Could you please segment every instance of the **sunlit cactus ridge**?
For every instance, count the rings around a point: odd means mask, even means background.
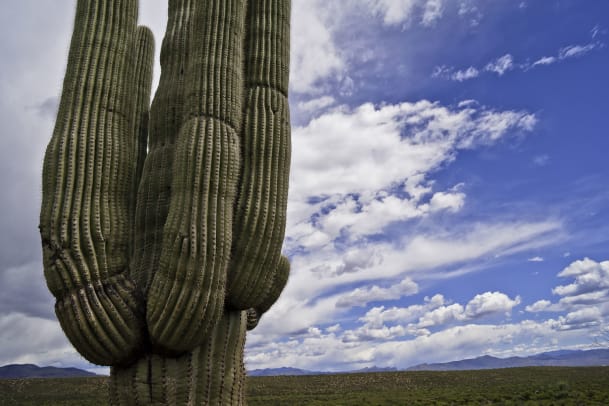
[[[246,328],[252,328],[279,297],[289,275],[289,261],[280,254],[285,231],[290,155],[290,126],[288,101],[290,0],[169,0],[167,31],[161,47],[161,78],[153,101],[150,107],[154,40],[149,29],[137,26],[138,0],[78,0],[74,27],[56,125],[44,159],[42,207],[40,221],[45,276],[50,290],[56,298],[56,314],[68,338],[83,357],[96,364],[111,366],[110,404],[243,404],[244,382],[243,352]]]

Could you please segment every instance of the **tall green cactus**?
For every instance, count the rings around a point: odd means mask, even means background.
[[[137,27],[138,0],[78,0],[73,34],[56,127],[46,152],[43,170],[43,196],[40,225],[45,276],[49,288],[56,298],[56,313],[64,331],[76,349],[92,363],[111,366],[110,403],[119,405],[162,404],[244,404],[244,379],[243,351],[246,329],[254,328],[262,314],[278,299],[289,275],[289,262],[279,254],[284,236],[290,154],[288,92],[290,0],[169,0],[168,26],[161,50],[162,71],[159,86],[149,111],[153,45],[152,33],[145,27]]]

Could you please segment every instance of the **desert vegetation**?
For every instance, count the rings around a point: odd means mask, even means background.
[[[545,367],[475,371],[433,372],[394,372],[301,376],[247,377],[246,394],[250,405],[268,406],[329,405],[378,406],[393,405],[609,405],[609,367],[577,367],[567,368]],[[0,380],[0,405],[55,405],[98,405],[107,401],[108,377],[91,378],[9,380]]]

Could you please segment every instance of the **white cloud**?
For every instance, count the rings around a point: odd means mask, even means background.
[[[545,56],[538,59],[530,65],[532,66],[530,67],[535,67],[541,65],[549,65],[554,63],[560,60],[556,57],[552,56]]]
[[[466,80],[476,78],[479,74],[479,70],[474,67],[470,67],[463,71],[459,70],[451,74],[451,79],[454,80],[461,82]]]
[[[310,254],[293,256],[293,273],[286,289],[286,294],[301,300],[309,299],[313,295],[320,295],[327,291],[358,282],[377,280],[392,280],[401,276],[416,275],[418,279],[449,278],[457,276],[446,271],[445,267],[458,265],[474,260],[481,260],[494,257],[502,253],[514,253],[547,243],[560,235],[560,223],[548,222],[547,223],[479,225],[469,230],[456,230],[452,233],[441,236],[435,235],[417,235],[406,239],[402,244],[368,243],[357,267],[352,266],[351,251],[361,252],[363,248],[356,245],[342,254],[331,249],[318,250]]]
[[[399,299],[405,296],[409,296],[418,293],[418,285],[409,278],[405,278],[398,284],[385,288],[375,285],[358,288],[344,295],[338,300],[336,305],[339,307],[361,307],[366,306],[369,302],[378,301],[383,301]]]
[[[506,54],[491,62],[486,65],[484,69],[487,71],[494,72],[501,76],[506,72],[513,69],[514,65],[513,58],[511,54]]]
[[[461,321],[465,320],[464,309],[462,305],[457,303],[439,307],[421,316],[417,325],[420,328],[424,328],[443,325],[457,321]]]
[[[420,0],[374,0],[369,2],[373,10],[382,16],[385,24],[392,25],[407,22],[411,17],[413,11],[420,1]]]
[[[300,152],[293,158],[292,183],[291,195],[300,200],[302,195],[315,196],[354,193],[361,193],[368,190],[380,191],[389,187],[396,182],[402,182],[412,176],[431,171],[442,163],[453,159],[455,150],[462,148],[471,148],[496,141],[514,132],[531,130],[536,120],[534,115],[520,111],[495,111],[484,108],[450,108],[424,100],[414,103],[407,102],[391,105],[376,106],[368,103],[353,109],[334,110],[312,120],[307,126],[295,128],[293,134],[294,149]]]
[[[460,192],[436,192],[432,197],[429,203],[430,210],[432,211],[447,210],[452,212],[456,212],[460,210],[463,206],[465,201],[465,194]]]
[[[424,9],[423,15],[421,21],[423,25],[428,26],[432,25],[442,16],[443,12],[443,0],[427,0]]]
[[[395,307],[387,309],[383,306],[371,308],[360,320],[369,326],[379,328],[385,324],[390,323],[397,323],[405,325],[415,322],[426,314],[434,310],[443,306],[447,303],[443,295],[437,294],[430,298],[424,297],[424,304],[418,304],[409,306],[405,308]]]
[[[561,48],[559,52],[559,58],[564,59],[583,56],[588,53],[594,49],[598,47],[597,43],[590,43],[585,45],[572,45]]]
[[[533,313],[545,311],[550,311],[552,304],[549,300],[540,300],[531,305],[527,306],[526,306],[525,310],[528,312],[533,312]]]
[[[473,319],[495,313],[502,313],[507,315],[511,312],[512,308],[520,304],[521,300],[518,295],[515,299],[511,299],[503,293],[499,292],[485,292],[485,293],[477,295],[465,306],[465,313],[468,318]]]
[[[599,34],[598,30],[593,29],[591,32],[593,41],[582,45],[570,45],[560,48],[555,56],[547,56],[539,57],[532,62],[515,63],[513,56],[508,53],[488,63],[482,68],[471,66],[462,70],[457,69],[451,66],[441,65],[435,67],[432,73],[432,77],[461,82],[479,77],[482,71],[497,73],[495,74],[502,76],[507,72],[514,69],[525,71],[538,67],[551,65],[564,60],[574,58],[581,57],[595,50],[603,48],[605,44],[599,40],[594,40]]]
[[[334,104],[335,104],[336,100],[331,96],[324,96],[297,103],[297,108],[305,112],[315,112],[326,108]]]
[[[472,66],[466,69],[462,70],[455,70],[454,68],[445,66],[436,66],[432,74],[432,77],[437,77],[455,81],[461,82],[478,77],[480,74],[480,70]]]
[[[556,56],[544,56],[529,64],[523,64],[522,68],[525,70],[545,65],[549,65],[568,59],[581,57],[597,49],[604,47],[603,42],[595,41],[582,45],[569,45],[564,47],[559,50]],[[592,35],[593,40],[597,35],[593,30]]]
[[[529,262],[544,262],[544,258],[539,256],[534,256],[536,257],[532,257],[527,260]]]
[[[447,302],[442,295],[438,294],[430,298],[426,297],[423,304],[412,305],[404,308],[392,307],[387,309],[383,306],[373,308],[367,311],[365,315],[358,320],[363,323],[360,327],[344,331],[343,340],[350,342],[377,340],[388,340],[406,336],[430,335],[429,328],[445,327],[450,324],[466,322],[497,315],[509,316],[513,308],[520,303],[520,298],[511,299],[506,295],[500,292],[487,292],[477,295],[465,305]]]
[[[483,16],[482,12],[480,10],[474,3],[472,0],[464,0],[459,3],[458,14],[459,16],[465,18],[465,17],[469,18],[470,25],[473,27],[478,26]]]
[[[421,316],[417,325],[418,328],[425,328],[442,325],[455,322],[471,321],[492,315],[500,314],[508,316],[514,307],[520,304],[521,300],[519,296],[512,300],[502,292],[486,292],[477,295],[464,306],[460,304],[456,303],[448,305],[443,305],[429,311]]]
[[[575,281],[571,284],[558,286],[553,289],[553,293],[562,296],[569,296],[571,297],[594,292],[604,292],[609,289],[609,261],[597,262],[585,257],[586,259],[575,261],[558,274],[559,277],[574,277]]]
[[[331,77],[337,77],[346,66],[334,42],[329,25],[326,21],[324,2],[320,0],[294,0],[292,7],[291,48],[291,58],[290,87],[293,91],[303,93],[316,94],[320,92],[319,81]]]
[[[546,299],[540,300],[525,308],[528,312],[534,312],[548,311],[553,312],[569,312],[566,316],[562,316],[556,323],[561,328],[581,328],[587,325],[573,321],[579,320],[581,315],[597,314],[599,312],[603,315],[609,316],[609,261],[598,262],[587,258],[572,262],[557,275],[562,278],[574,278],[573,282],[565,285],[560,285],[552,289],[552,293],[561,297],[557,303],[553,303]]]
[[[587,307],[568,313],[565,317],[561,316],[553,326],[555,329],[562,330],[571,330],[586,329],[600,325],[602,318],[600,310],[596,307]]]
[[[371,315],[377,309],[383,314],[383,323],[389,319],[398,320],[411,320],[423,310],[417,312],[412,309],[396,309],[402,312],[404,317],[400,317],[394,309],[374,308],[370,311],[366,318],[366,324],[355,330],[326,332],[318,336],[291,340],[284,342],[270,342],[247,351],[246,360],[249,367],[259,368],[286,365],[315,370],[350,370],[375,365],[404,368],[423,362],[442,362],[488,354],[498,356],[526,355],[557,349],[557,343],[569,343],[581,333],[573,329],[559,327],[568,325],[558,320],[539,322],[528,320],[500,325],[488,324],[461,324],[465,321],[458,321],[458,325],[441,329],[432,333],[423,329],[417,330],[405,324],[387,325],[369,322],[376,317]],[[593,320],[595,315],[571,315],[570,321],[578,321]]]

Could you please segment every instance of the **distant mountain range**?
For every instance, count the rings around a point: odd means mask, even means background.
[[[375,366],[357,370],[340,372],[314,371],[286,367],[278,368],[259,369],[253,370],[247,372],[248,376],[291,376],[314,375],[326,375],[340,373],[361,373],[384,372],[394,372],[398,370],[392,367],[384,368]]]
[[[95,377],[100,376],[90,372],[75,368],[61,368],[46,366],[48,367],[41,367],[31,364],[13,364],[0,367],[0,379],[12,379],[35,378],[61,378],[84,377]]]
[[[585,366],[609,366],[609,349],[597,349],[595,350],[562,350],[538,354],[526,357],[517,357],[501,358],[486,356],[444,363],[422,364],[407,368],[406,371],[448,371],[494,369],[537,366],[562,366],[566,367]],[[247,372],[249,376],[275,376],[290,375],[294,376],[332,374],[337,372],[310,371],[301,369],[283,367],[285,368],[258,369]],[[397,368],[382,368],[377,366],[353,371],[345,371],[339,373],[356,373],[389,372],[397,371]]]
[[[561,366],[565,367],[586,366],[609,366],[609,349],[597,349],[584,351],[578,350],[563,350],[543,353],[526,357],[520,357],[498,358],[490,356],[485,356],[469,359],[444,363],[422,364],[408,368],[409,371],[437,371],[494,369],[518,367],[545,366]]]
[[[538,354],[526,357],[517,357],[501,358],[486,356],[443,363],[421,364],[406,369],[406,371],[455,371],[540,366],[560,366],[564,367],[587,366],[609,366],[609,349],[597,349],[593,350],[562,350]],[[14,364],[0,367],[0,379],[45,378],[90,377],[100,376],[90,372],[75,368],[40,367],[30,364]],[[397,372],[397,368],[385,368],[375,366],[352,371],[334,372],[312,371],[287,367],[279,368],[259,369],[248,371],[248,376],[289,376],[322,375],[341,373],[362,373],[385,372]]]

